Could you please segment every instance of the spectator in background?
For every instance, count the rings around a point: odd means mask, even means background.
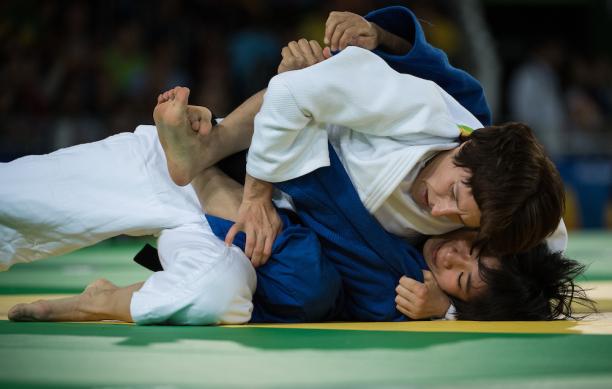
[[[144,86],[144,76],[148,63],[148,59],[141,46],[142,30],[142,26],[134,22],[128,22],[118,28],[112,43],[108,45],[103,56],[103,62],[104,70],[109,73],[116,93],[124,93],[135,94],[141,91]]]
[[[585,155],[590,153],[607,154],[612,149],[610,128],[606,128],[607,123],[610,123],[611,115],[611,73],[610,64],[605,57],[595,56],[587,56],[574,54],[571,60],[569,84],[566,95],[569,119],[568,123],[569,136],[572,140],[569,146],[569,152],[574,155]]]
[[[531,126],[539,140],[553,160],[557,159],[564,151],[565,146],[563,142],[565,129],[566,117],[560,80],[558,74],[564,59],[564,50],[562,44],[555,40],[547,40],[535,45],[528,60],[512,75],[509,85],[509,105],[511,117],[515,120],[527,123]]]

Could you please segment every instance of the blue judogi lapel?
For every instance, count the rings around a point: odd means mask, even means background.
[[[296,207],[301,223],[315,231],[321,243],[322,250],[334,265],[342,277],[345,294],[345,319],[368,321],[391,321],[406,320],[404,316],[395,309],[395,289],[401,276],[405,275],[419,281],[423,280],[422,272],[426,265],[420,252],[408,243],[384,230],[363,205],[345,170],[333,148],[329,145],[330,166],[319,169],[304,176],[276,184],[278,188],[291,196]]]

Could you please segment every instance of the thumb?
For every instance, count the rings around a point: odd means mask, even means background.
[[[434,280],[433,276],[431,272],[427,270],[423,270],[423,275],[424,281],[425,283],[434,281]]]

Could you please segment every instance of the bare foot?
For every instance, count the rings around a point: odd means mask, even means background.
[[[31,303],[26,304],[22,303],[14,306],[8,311],[8,316],[9,320],[16,321],[48,321],[50,314],[50,307],[46,300],[38,300],[38,301]]]
[[[96,320],[97,317],[88,312],[84,312],[81,308],[85,303],[94,301],[96,297],[106,293],[110,293],[119,288],[106,279],[98,279],[87,286],[81,294],[69,297],[51,300],[40,300],[30,303],[17,304],[10,309],[8,313],[8,318],[13,321],[40,321],[44,322],[57,321],[83,321]]]
[[[196,174],[200,172],[203,168],[199,157],[206,152],[206,144],[202,137],[207,135],[212,127],[210,122],[211,114],[209,110],[203,107],[188,106],[189,88],[177,87],[170,91],[166,92],[158,97],[158,102],[153,115],[160,141],[165,153],[169,172],[172,179],[177,185],[183,186],[189,184]]]
[[[8,313],[8,318],[13,321],[41,321],[45,322],[60,321],[86,321],[93,320],[88,315],[80,311],[79,306],[80,302],[84,295],[83,294],[75,296],[52,300],[39,300],[35,302],[27,304],[18,304],[12,307]]]

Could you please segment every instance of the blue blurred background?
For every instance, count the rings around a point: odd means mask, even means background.
[[[558,166],[566,183],[568,208],[565,218],[569,228],[612,228],[612,0],[554,1],[536,0],[386,1],[360,0],[194,1],[140,1],[120,0],[84,1],[7,0],[0,2],[0,161],[9,161],[22,155],[45,153],[61,147],[97,140],[118,132],[133,130],[140,123],[150,123],[157,94],[178,84],[192,88],[191,103],[208,106],[220,117],[264,86],[277,70],[281,49],[288,41],[303,37],[323,41],[325,19],[331,10],[350,11],[361,14],[389,5],[405,5],[415,10],[430,41],[447,52],[453,64],[471,71],[483,84],[497,123],[514,119],[530,124]]]

